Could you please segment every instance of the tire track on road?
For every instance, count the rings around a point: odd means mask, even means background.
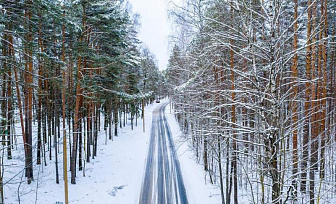
[[[139,203],[142,204],[188,204],[187,196],[178,159],[176,153],[169,125],[166,118],[164,111],[167,104],[164,104],[154,110],[153,113],[152,126],[150,136],[150,141],[143,182],[142,185]]]

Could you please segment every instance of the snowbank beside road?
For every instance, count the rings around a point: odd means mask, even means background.
[[[211,184],[207,176],[205,179],[205,173],[201,164],[196,164],[195,154],[193,150],[189,146],[189,141],[185,139],[174,116],[173,112],[167,104],[165,112],[171,130],[175,145],[175,150],[176,148],[178,158],[180,162],[180,166],[182,171],[183,179],[187,193],[188,199],[190,204],[216,204],[221,203],[221,199],[220,192],[219,188]]]

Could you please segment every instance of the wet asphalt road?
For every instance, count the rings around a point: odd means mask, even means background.
[[[148,154],[146,162],[145,171],[141,191],[139,204],[188,204],[185,186],[184,185],[179,162],[175,150],[170,130],[164,111],[167,104],[163,104],[153,111],[152,126]]]

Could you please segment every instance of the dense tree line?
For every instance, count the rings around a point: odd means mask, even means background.
[[[202,163],[210,181],[219,185],[223,204],[236,203],[328,203],[335,199],[336,173],[335,144],[335,79],[335,2],[324,0],[319,1],[309,0],[246,0],[242,1],[228,0],[185,0],[183,6],[174,8],[171,12],[179,32],[176,36],[176,44],[172,51],[166,73],[177,120],[186,135],[190,139],[198,160]]]
[[[25,161],[25,175],[29,184],[34,179],[33,170],[34,165],[47,165],[48,160],[55,159],[56,183],[59,183],[58,162],[58,153],[63,151],[64,169],[64,175],[67,179],[67,158],[70,157],[71,183],[76,183],[76,173],[83,170],[85,163],[97,156],[97,138],[102,124],[107,133],[107,137],[112,140],[114,136],[118,135],[118,126],[125,126],[127,113],[131,116],[132,127],[139,117],[144,117],[144,106],[154,100],[162,85],[162,76],[157,66],[153,55],[146,49],[141,48],[137,35],[137,16],[132,14],[127,1],[121,0],[96,0],[92,1],[82,0],[77,1],[29,0],[14,1],[8,0],[1,0],[0,7],[0,85],[1,121],[0,132],[2,140],[2,148],[6,151],[5,155],[8,159],[12,159],[14,142],[24,145]],[[21,129],[19,133],[14,128],[14,123],[20,123]],[[33,125],[37,122],[37,132],[33,131]],[[58,149],[59,144],[63,144],[63,150]],[[0,176],[1,189],[4,182]],[[68,157],[67,148],[70,152]]]

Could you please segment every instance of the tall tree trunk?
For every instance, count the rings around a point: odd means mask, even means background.
[[[3,64],[3,68],[4,72],[2,78],[2,84],[1,82],[2,87],[1,103],[1,117],[2,115],[0,122],[0,133],[2,142],[2,146],[6,145],[5,144],[6,138],[5,140],[6,132],[6,126],[7,120],[6,122],[7,114],[7,104],[6,91],[6,87],[7,83],[6,82],[7,78],[5,72],[7,72],[8,68],[7,67],[7,60],[4,60]],[[8,40],[7,38],[7,34],[4,34],[2,42],[4,45],[2,50],[4,51],[2,53],[4,57],[8,55],[7,52],[7,47],[6,45]]]
[[[217,127],[216,132],[217,130],[217,137],[216,135],[217,141],[217,149],[218,153],[217,154],[218,156],[217,161],[218,159],[219,177],[220,187],[221,199],[221,203],[224,204],[225,204],[224,187],[223,179],[222,160],[222,150],[221,146],[222,138],[221,140],[222,134],[221,136],[222,133],[219,127],[221,127],[220,112],[221,111],[220,106],[220,87],[219,70],[217,66],[215,64],[214,73],[214,79],[216,86],[215,85],[216,90],[215,95],[215,104],[214,102],[215,108],[216,108],[214,117],[217,118],[215,123]],[[184,123],[186,123],[184,119]]]
[[[303,145],[302,143],[303,149],[303,156],[301,164],[301,179],[302,181],[300,187],[301,192],[305,193],[306,191],[307,170],[308,152],[308,144],[310,136],[310,130],[309,132],[310,127],[309,122],[310,124],[310,107],[311,95],[310,97],[311,91],[310,92],[311,86],[310,88],[311,84],[310,82],[311,78],[310,73],[311,75],[311,18],[311,8],[310,6],[313,0],[309,0],[308,2],[308,6],[307,13],[308,11],[307,30],[307,38],[306,59],[306,74],[305,93],[304,114],[305,119],[304,126]]]
[[[12,150],[11,137],[11,129],[13,121],[13,113],[12,106],[13,102],[12,95],[12,69],[15,57],[14,54],[13,43],[13,39],[12,35],[8,35],[8,42],[9,40],[8,46],[8,50],[9,60],[10,60],[12,65],[9,67],[8,72],[7,93],[8,103],[8,107],[7,126],[7,157],[8,159],[12,159],[12,155],[11,148]],[[11,26],[10,24],[9,30],[11,30]]]
[[[56,82],[52,82],[53,85],[54,83],[54,88],[53,88],[51,93],[53,97],[53,112],[52,110],[53,116],[53,130],[54,142],[55,162],[55,171],[56,183],[59,184],[59,178],[58,159],[58,140],[59,128],[58,130],[59,124],[59,99],[59,90],[57,85]],[[57,44],[56,29],[55,31],[56,26],[55,23],[53,23],[54,27],[53,31],[54,39],[54,56],[57,56],[57,50],[56,46]],[[56,65],[55,69],[56,69],[55,77],[59,77],[60,75],[59,65]]]
[[[317,139],[318,133],[318,129],[319,129],[317,121],[318,121],[317,104],[316,99],[317,101],[317,88],[318,82],[315,82],[316,74],[316,48],[317,48],[315,44],[316,42],[316,36],[317,34],[315,30],[317,30],[316,21],[316,1],[314,1],[312,7],[312,25],[311,30],[314,31],[310,34],[312,34],[312,38],[311,61],[311,78],[312,82],[311,91],[311,105],[312,115],[310,123],[311,123],[311,139],[310,144],[311,142],[310,155],[310,171],[309,176],[310,184],[309,186],[310,204],[314,204],[315,202],[315,172],[317,171],[318,165],[317,166],[318,158],[318,143]]]
[[[78,135],[79,139],[78,146],[78,168],[79,166],[78,170],[81,171],[82,171],[83,167],[83,155],[82,157],[83,148],[82,150],[83,144],[83,129],[82,125],[83,127],[83,121],[84,123],[83,118],[85,117],[82,117],[82,113],[80,113],[79,123],[78,128],[79,128]]]
[[[98,121],[99,113],[98,108],[94,105],[93,111],[94,113],[94,133],[93,131],[94,137],[94,146],[93,150],[94,148],[93,155],[96,156],[97,156],[97,150],[98,146],[97,148],[98,142]]]
[[[27,38],[28,40],[27,46],[26,67],[26,81],[25,83],[27,92],[25,95],[25,100],[26,116],[25,121],[26,119],[26,129],[25,134],[26,132],[27,154],[27,165],[26,170],[27,174],[28,184],[30,184],[33,179],[33,168],[32,145],[32,129],[33,109],[32,111],[33,105],[33,70],[33,49],[31,44],[33,41],[32,25],[31,20],[31,15],[32,1],[28,1],[27,15],[28,23],[27,22],[28,28]]]
[[[238,188],[237,163],[238,152],[237,148],[236,135],[236,124],[235,126],[236,120],[236,115],[235,96],[236,98],[235,89],[235,82],[234,61],[234,53],[233,49],[234,41],[232,38],[230,41],[230,59],[231,79],[231,98],[232,104],[231,109],[232,107],[231,114],[232,129],[233,147],[233,155],[232,162],[233,174],[234,196],[234,204],[238,204]],[[231,7],[231,16],[232,24],[234,19],[233,18],[234,14],[233,7]]]
[[[71,163],[70,167],[71,173],[71,183],[74,184],[76,183],[76,162],[78,145],[78,141],[79,123],[81,121],[79,117],[79,111],[81,100],[81,85],[80,85],[82,77],[81,69],[82,69],[81,65],[82,59],[81,55],[78,56],[77,65],[77,80],[76,91],[75,106],[74,117],[73,142],[71,156]],[[85,20],[86,16],[85,9],[85,3],[82,4],[83,9],[82,26],[83,30],[85,30]],[[83,41],[84,34],[83,32],[80,38],[80,43],[84,42]]]
[[[113,115],[114,121],[114,127],[115,125],[114,131],[114,135],[117,136],[118,136],[118,109],[117,96],[114,96],[113,105],[114,111],[113,109],[114,117]]]
[[[323,40],[322,43],[322,76],[321,76],[323,80],[322,85],[322,89],[321,91],[322,95],[321,106],[322,110],[320,118],[322,120],[321,123],[321,147],[320,156],[321,160],[320,171],[320,179],[324,179],[325,175],[325,144],[327,139],[326,136],[326,122],[327,118],[326,117],[330,118],[332,116],[326,116],[327,106],[327,77],[328,79],[327,72],[327,40]],[[323,33],[322,37],[326,39],[328,35],[328,7],[327,0],[323,0],[322,2],[321,0],[321,8],[323,27]],[[331,69],[333,69],[332,66]]]
[[[67,139],[66,126],[66,83],[67,85],[66,70],[67,66],[63,67],[62,76],[63,80],[62,93],[62,115],[63,127],[62,125],[63,131],[63,174],[64,184],[65,200],[65,204],[68,204],[68,189],[67,160],[67,142],[66,137]],[[62,60],[65,64],[65,33],[65,23],[63,23],[62,28]],[[63,7],[63,18],[65,18],[65,7]]]
[[[296,181],[298,170],[298,155],[297,151],[298,131],[297,125],[298,127],[298,114],[297,112],[298,108],[297,104],[298,90],[298,83],[297,85],[298,75],[298,43],[298,4],[297,0],[294,0],[294,30],[293,49],[295,53],[293,59],[293,63],[291,67],[292,69],[292,101],[292,109],[291,107],[292,113],[293,134],[292,138],[293,142],[293,180],[292,184],[294,187],[294,199],[296,199],[297,193],[296,194],[297,188],[297,181]]]

